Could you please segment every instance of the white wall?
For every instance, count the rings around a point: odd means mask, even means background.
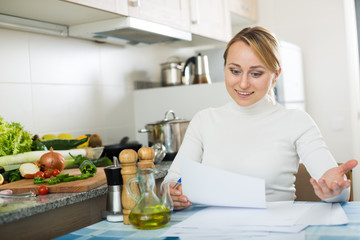
[[[48,133],[58,134],[64,132],[70,133],[76,136],[88,133],[99,133],[103,138],[104,144],[118,143],[123,136],[129,136],[131,140],[135,139],[135,130],[133,106],[133,86],[135,80],[150,81],[160,81],[160,63],[165,62],[169,56],[176,55],[182,57],[182,53],[186,57],[191,54],[164,46],[136,47],[129,46],[125,48],[108,45],[101,45],[88,41],[69,38],[55,37],[37,34],[0,29],[0,115],[7,121],[20,122],[30,133],[42,135]]]
[[[266,27],[276,34],[278,38],[295,44],[301,47],[303,54],[303,61],[307,112],[311,115],[318,125],[331,151],[338,162],[342,162],[354,158],[360,160],[359,148],[358,135],[359,137],[357,116],[358,108],[358,71],[357,67],[358,59],[351,54],[357,52],[356,48],[349,44],[352,40],[347,26],[349,14],[345,14],[345,7],[351,7],[351,0],[290,0],[259,0],[259,25]],[[360,191],[358,191],[360,185],[359,166],[354,172],[355,190],[356,199],[360,201]],[[237,26],[236,33],[244,26]]]

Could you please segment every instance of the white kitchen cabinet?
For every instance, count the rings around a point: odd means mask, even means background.
[[[141,19],[150,21],[166,25],[179,29],[190,31],[189,14],[189,0],[144,0],[142,1],[138,0],[134,2],[139,2],[140,5],[132,4],[133,1],[129,1],[129,16],[135,17]]]
[[[230,40],[231,36],[231,29],[230,12],[227,1],[219,0],[190,0],[190,11],[191,31],[192,33],[205,37],[222,41],[226,42]]]
[[[69,1],[51,0],[0,0],[0,13],[7,15],[35,20],[63,25],[67,26],[81,24],[89,22],[100,21],[118,17],[118,14],[108,11],[100,10],[99,8],[91,7],[85,7],[79,3],[77,4],[69,3]],[[109,7],[109,2],[112,0],[103,0],[101,1],[92,1],[95,2],[107,2]],[[107,4],[103,4],[104,7]]]
[[[111,12],[133,17],[140,19],[162,24],[179,29],[192,32],[192,33],[202,37],[206,37],[210,39],[214,39],[226,42],[230,40],[231,36],[231,28],[230,11],[228,7],[228,1],[220,0],[145,0],[105,0],[101,1],[91,0],[66,0],[66,1]]]
[[[66,27],[106,21],[128,16],[151,23],[157,24],[193,35],[193,41],[177,41],[174,46],[178,47],[182,47],[206,45],[223,44],[229,41],[232,35],[231,30],[230,12],[227,0],[141,0],[47,0],[0,0],[0,4],[1,14],[8,15],[62,25]],[[189,40],[192,36],[184,38],[178,38]],[[92,40],[92,38],[85,38]]]
[[[169,1],[165,0],[148,0],[144,1],[138,0],[104,0],[100,1],[96,0],[65,0],[65,1],[110,12],[127,16],[135,17],[136,18],[166,25],[172,27],[183,30],[190,30],[189,15],[189,0],[173,0]]]
[[[128,0],[100,0],[102,1],[94,0],[64,0],[62,1],[73,3],[98,9],[110,12],[124,15],[128,15]]]
[[[257,0],[228,0],[230,10],[231,14],[231,20],[233,25],[244,24],[253,23],[258,21],[258,4]]]

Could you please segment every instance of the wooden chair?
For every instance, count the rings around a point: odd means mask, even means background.
[[[298,173],[296,174],[295,175],[296,179],[295,183],[296,193],[296,201],[321,201],[316,195],[314,192],[313,188],[309,180],[310,176],[305,167],[301,162],[299,165]],[[349,171],[346,175],[349,180],[350,178],[351,182],[351,188],[350,197],[349,201],[353,201],[353,192],[352,175],[352,171]]]

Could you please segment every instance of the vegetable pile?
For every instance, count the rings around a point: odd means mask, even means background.
[[[37,135],[32,136],[29,131],[25,131],[23,126],[19,123],[11,122],[6,122],[0,115],[0,185],[26,178],[35,178],[43,177],[42,183],[55,184],[59,182],[72,180],[85,179],[94,175],[97,171],[96,167],[112,165],[112,161],[108,158],[93,159],[91,148],[87,148],[91,137],[95,135],[100,138],[97,134],[82,135],[76,139],[70,134],[60,134],[56,137],[55,135],[44,135],[42,139]],[[65,168],[80,168],[82,176],[65,176],[59,173]],[[44,179],[50,177],[53,172],[54,179]],[[56,178],[54,171],[60,176]],[[39,176],[40,172],[45,176]],[[84,156],[89,156],[90,159]]]
[[[11,155],[31,151],[32,142],[32,138],[30,132],[24,130],[23,126],[18,123],[13,122],[9,123],[4,121],[0,115],[0,156]]]
[[[60,171],[57,169],[53,169],[52,174],[55,178],[46,179],[45,180],[46,176],[39,175],[43,172],[39,172],[35,175],[34,180],[34,184],[42,184],[46,183],[50,185],[58,184],[59,183],[63,182],[67,182],[86,179],[90,177],[93,177],[97,172],[97,168],[93,162],[85,157],[81,155],[76,156],[76,157],[71,155],[76,163],[80,165],[79,170],[80,168],[81,175],[70,175],[66,173],[67,174],[60,174]],[[45,172],[47,171],[49,170],[45,170]],[[109,158],[110,163],[111,163]]]

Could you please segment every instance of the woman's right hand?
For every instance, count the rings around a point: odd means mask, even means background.
[[[178,210],[183,209],[187,207],[191,206],[191,203],[186,196],[182,194],[182,188],[181,184],[175,189],[171,188],[177,183],[173,182],[171,183],[170,184],[170,194],[173,201],[174,206],[174,210]]]

